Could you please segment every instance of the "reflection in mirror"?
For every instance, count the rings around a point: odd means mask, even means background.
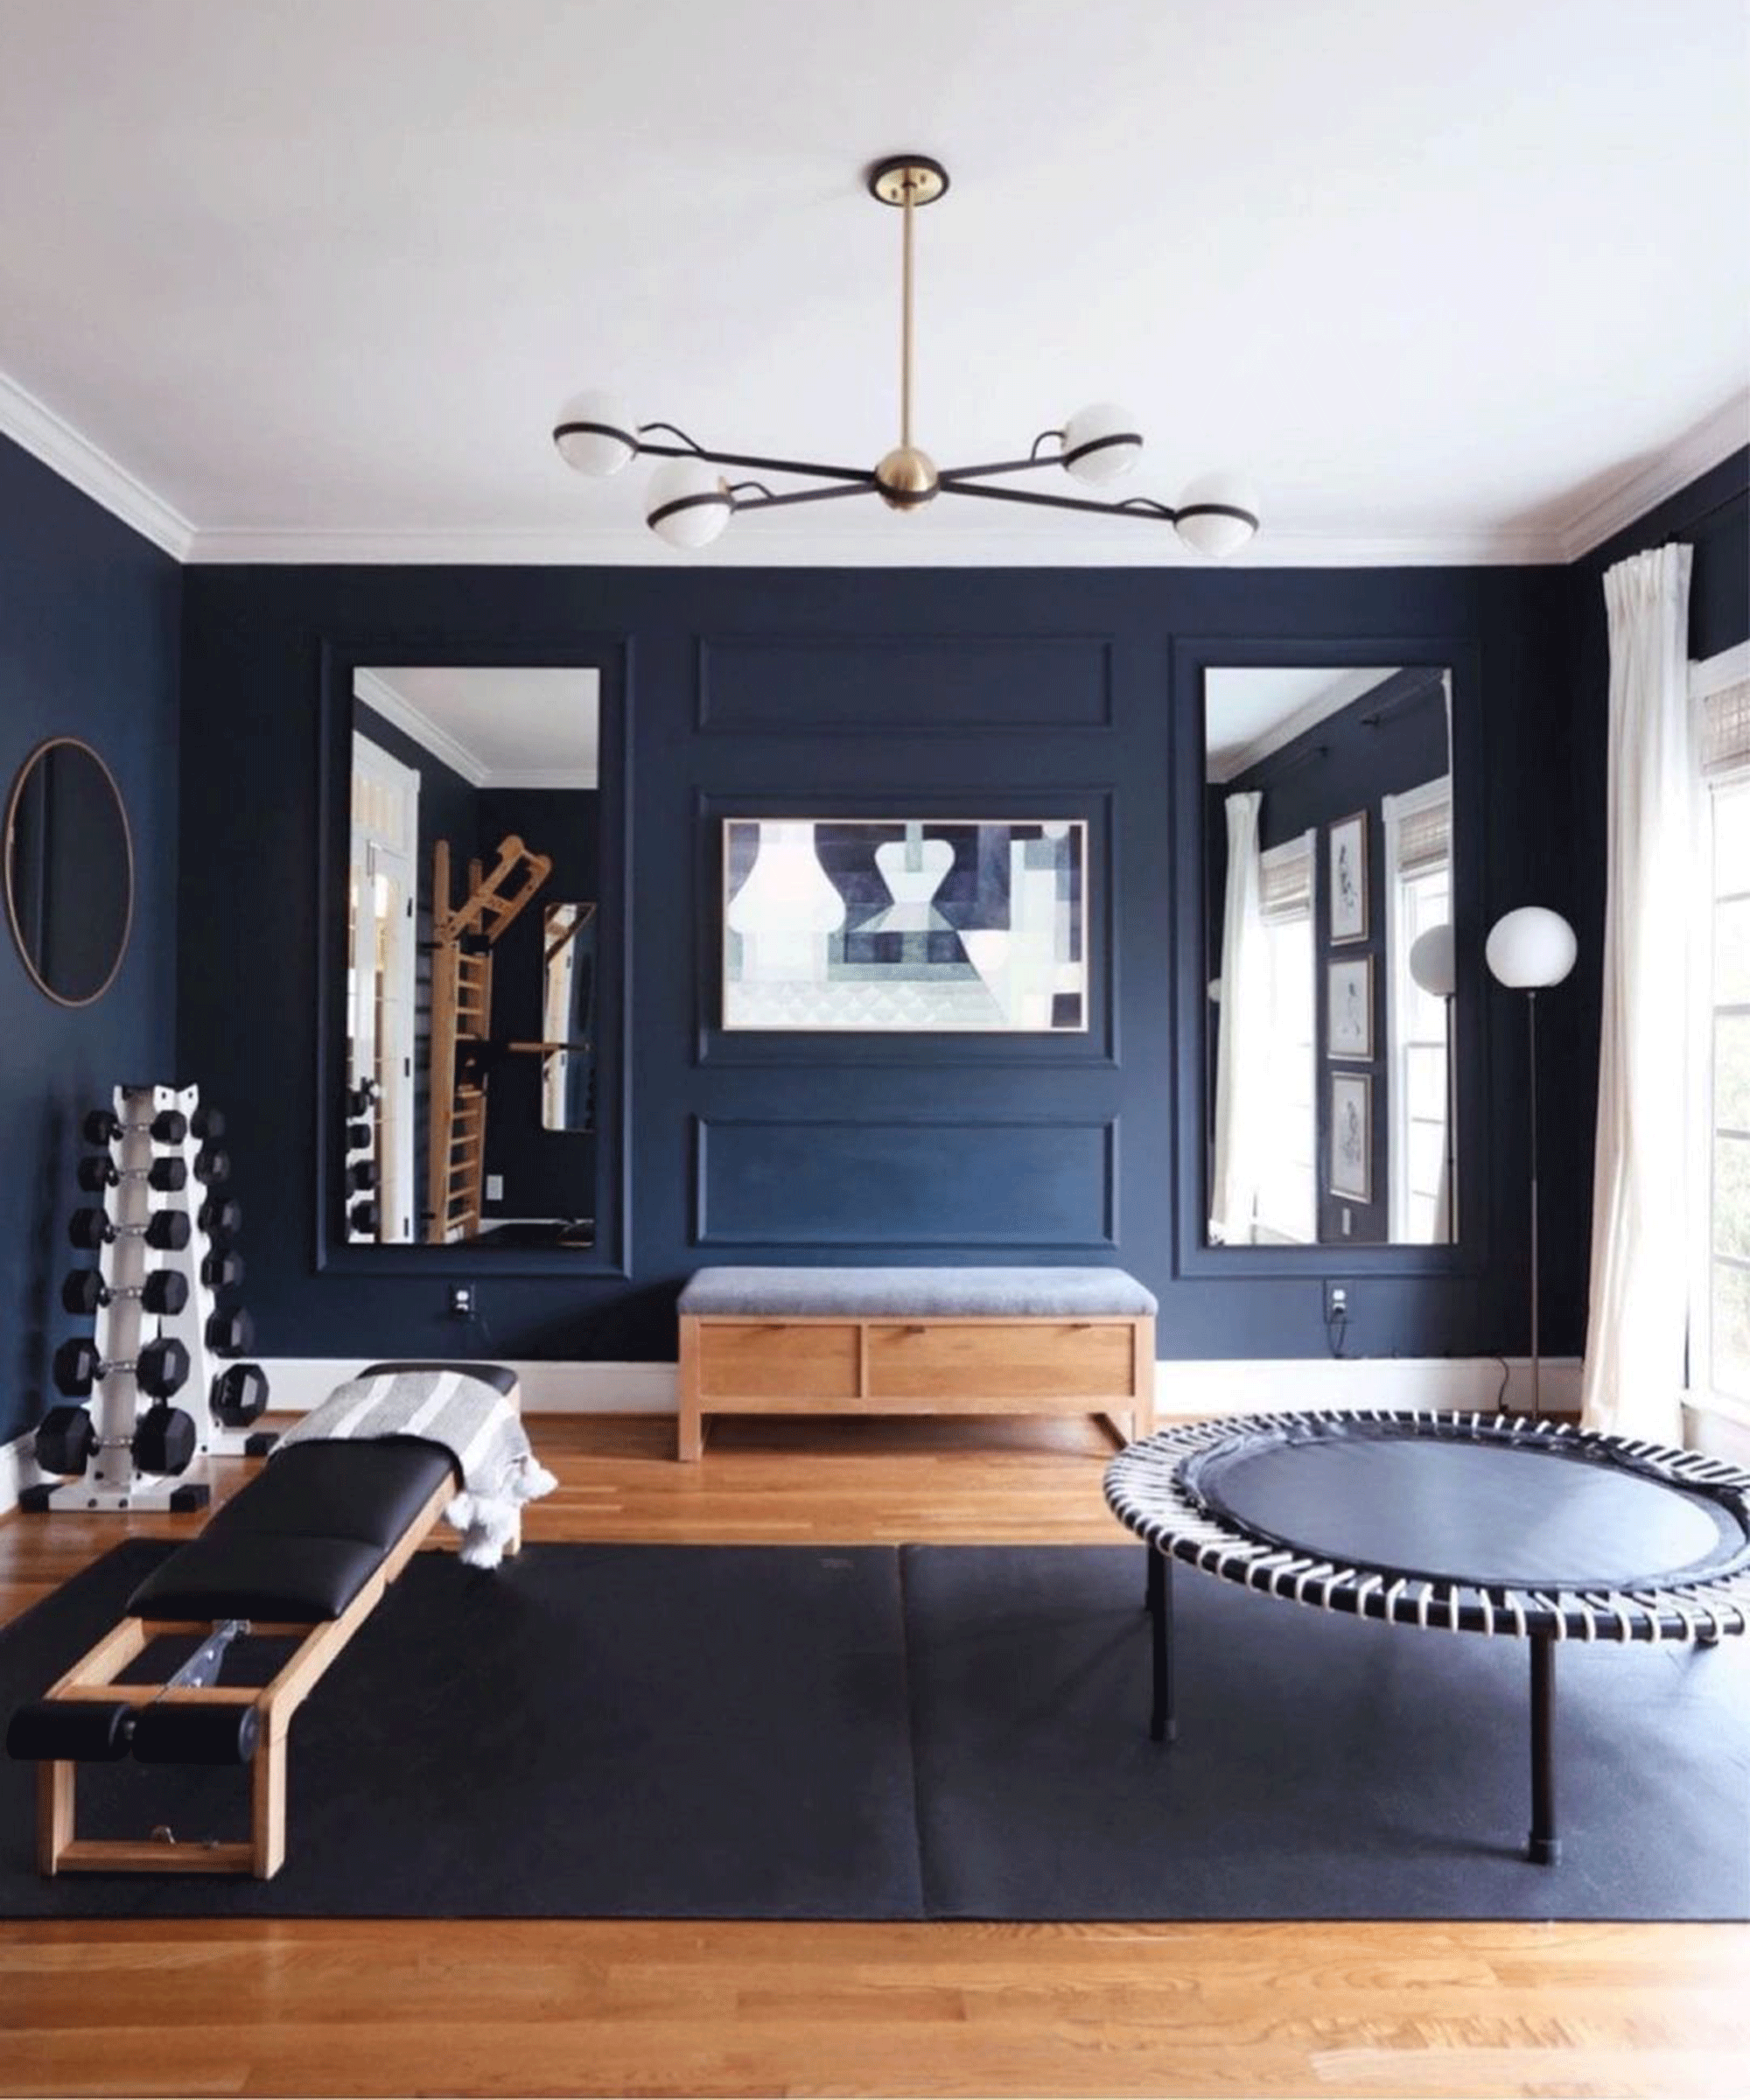
[[[89,1004],[107,990],[120,967],[130,930],[133,899],[132,848],[126,815],[116,781],[98,753],[77,738],[51,738],[31,754],[14,782],[7,812],[5,887],[10,928],[32,978],[46,997],[66,1007]]]
[[[598,884],[598,674],[591,668],[415,667],[362,668],[354,674],[348,883],[345,1200],[346,1237],[353,1242],[591,1248],[595,1239],[594,1054],[595,904]]]
[[[1208,1239],[1227,1245],[1442,1243],[1457,1240],[1449,674],[1433,667],[1214,668],[1205,673],[1208,1152]]]

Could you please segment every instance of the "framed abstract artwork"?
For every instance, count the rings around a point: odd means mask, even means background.
[[[1333,945],[1365,940],[1368,932],[1368,813],[1365,809],[1331,823],[1327,832],[1327,886],[1329,938]]]
[[[1334,1073],[1330,1081],[1330,1194],[1364,1204],[1372,1202],[1372,1118],[1370,1079],[1365,1074]]]
[[[724,1030],[1074,1033],[1088,1029],[1087,823],[1081,820],[736,818],[724,820],[723,834],[723,1023]]]
[[[1370,1060],[1374,1055],[1372,956],[1327,962],[1326,1054],[1331,1059]]]

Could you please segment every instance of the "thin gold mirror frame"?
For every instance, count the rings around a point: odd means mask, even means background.
[[[4,884],[8,922],[16,948],[32,981],[45,997],[63,1008],[76,1010],[98,1003],[114,985],[130,944],[135,901],[136,872],[132,837],[125,803],[114,774],[97,750],[80,738],[63,735],[43,739],[28,755],[15,777],[8,800],[4,831]],[[75,998],[57,990],[47,982],[31,951],[19,920],[14,877],[14,853],[19,804],[35,768],[58,749],[75,751],[88,758],[99,771],[111,795],[120,828],[126,872],[126,901],[115,956],[107,974],[93,990]]]

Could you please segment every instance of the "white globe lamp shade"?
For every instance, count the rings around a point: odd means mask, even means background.
[[[1511,911],[1496,922],[1488,936],[1485,951],[1488,966],[1497,981],[1509,989],[1533,990],[1550,988],[1564,981],[1574,966],[1578,948],[1574,930],[1561,915],[1545,907],[1528,906]]]
[[[1183,541],[1207,557],[1220,559],[1231,556],[1245,545],[1258,530],[1259,513],[1256,494],[1249,481],[1238,474],[1218,472],[1198,477],[1185,490],[1177,507],[1176,531]]]
[[[626,402],[610,393],[598,390],[580,393],[565,402],[556,423],[553,439],[563,459],[576,471],[591,477],[608,477],[624,469],[639,450],[636,424]]]
[[[1220,1004],[1222,1000],[1224,980],[1219,976],[1209,981],[1208,986],[1208,998],[1212,1004]]]
[[[1062,462],[1067,472],[1083,483],[1096,486],[1122,477],[1134,467],[1144,444],[1134,417],[1117,403],[1100,402],[1077,411],[1065,424],[1062,438]]]
[[[726,528],[732,512],[732,501],[716,469],[704,461],[690,458],[668,459],[652,477],[646,500],[646,521],[651,530],[667,543],[682,550],[698,550],[716,540]]]
[[[1450,924],[1430,927],[1411,945],[1407,963],[1413,981],[1424,992],[1442,999],[1454,995],[1456,981],[1453,932]]]

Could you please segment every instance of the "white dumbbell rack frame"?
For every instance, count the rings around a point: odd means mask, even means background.
[[[199,1087],[116,1086],[111,1098],[120,1132],[108,1142],[109,1158],[122,1177],[105,1192],[102,1207],[114,1225],[144,1228],[158,1212],[184,1211],[190,1220],[188,1243],[179,1250],[150,1248],[142,1232],[125,1232],[98,1249],[99,1274],[111,1296],[96,1308],[94,1345],[104,1362],[134,1363],[152,1321],[162,1337],[178,1340],[188,1352],[189,1377],[167,1404],[189,1414],[196,1425],[196,1452],[189,1469],[178,1475],[149,1474],[137,1468],[131,1447],[143,1408],[134,1370],[113,1369],[95,1381],[90,1406],[97,1439],[82,1475],[25,1491],[21,1505],[38,1511],[188,1511],[206,1507],[211,1483],[195,1474],[201,1459],[261,1451],[267,1443],[253,1427],[228,1427],[214,1418],[210,1396],[215,1365],[206,1338],[215,1295],[202,1278],[212,1240],[198,1219],[208,1193],[194,1170],[202,1143],[192,1127],[200,1100]],[[172,1315],[147,1312],[137,1295],[114,1296],[117,1290],[137,1293],[152,1269],[179,1270],[188,1286],[182,1311]],[[184,1186],[174,1192],[152,1188],[146,1173],[155,1160],[175,1158],[185,1163]],[[166,1145],[151,1138],[150,1124],[164,1111],[180,1111],[186,1131],[180,1142]]]

